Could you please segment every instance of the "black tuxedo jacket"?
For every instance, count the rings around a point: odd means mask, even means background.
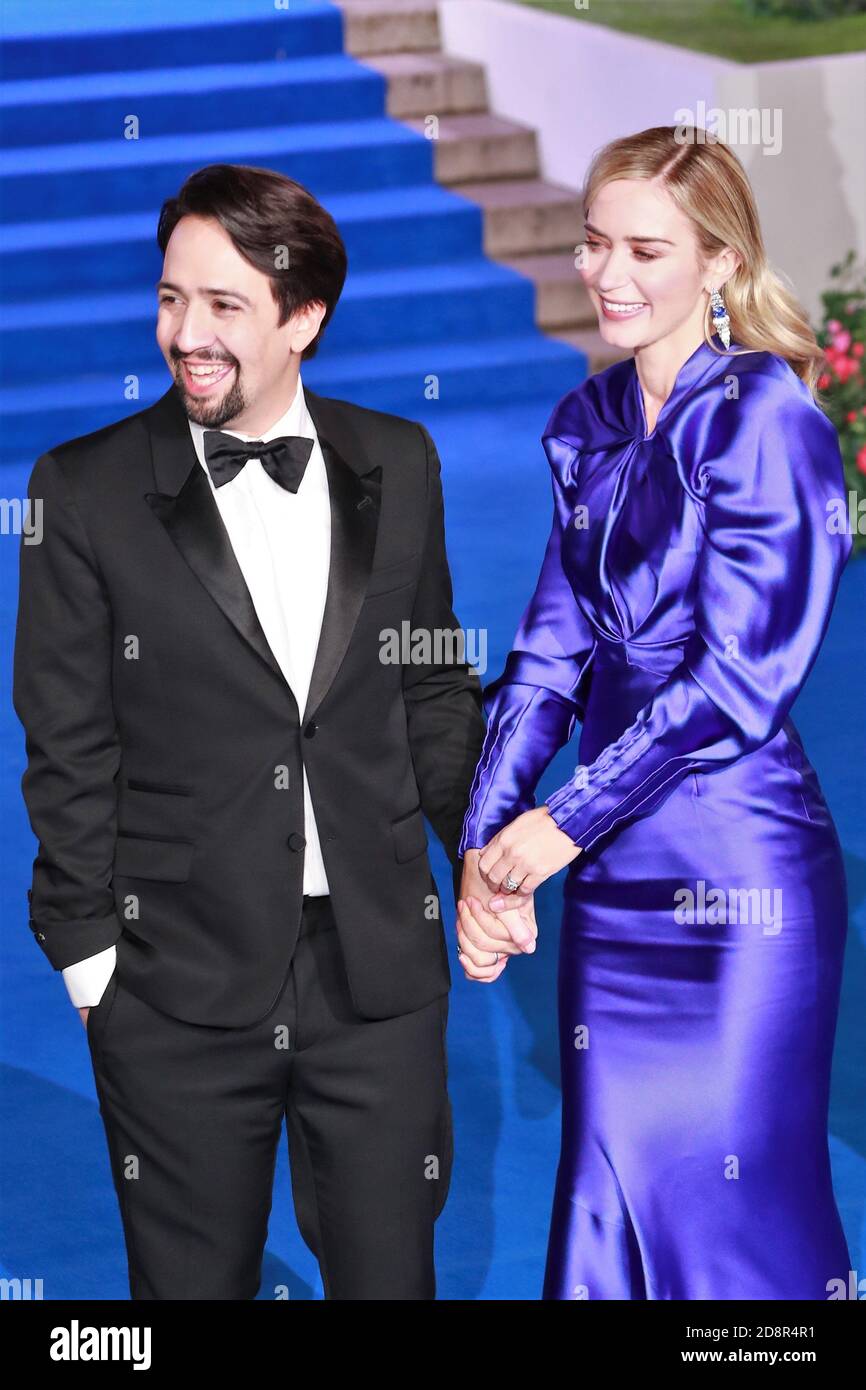
[[[206,1025],[246,1026],[264,1017],[280,992],[296,943],[302,908],[304,841],[302,766],[306,767],[350,987],[358,1012],[373,1020],[414,1011],[447,992],[451,982],[442,913],[428,859],[425,813],[459,874],[456,850],[484,730],[479,680],[447,639],[407,665],[381,660],[383,629],[457,633],[445,544],[440,465],[432,440],[421,424],[305,392],[327,466],[332,520],[330,574],[323,624],[306,708],[302,713],[269,647],[194,446],[179,395],[173,385],[156,404],[122,421],[53,448],[35,462],[27,495],[43,502],[43,539],[21,548],[13,701],[26,733],[27,767],[21,785],[38,846],[30,894],[30,930],[54,968],[61,969],[116,943],[118,976],[132,992],[174,1017]]]

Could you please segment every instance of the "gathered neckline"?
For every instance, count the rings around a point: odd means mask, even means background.
[[[711,343],[706,340],[699,344],[678,370],[672,390],[659,412],[653,430],[649,433],[635,357],[623,358],[585,380],[557,402],[542,434],[544,448],[553,439],[576,450],[596,452],[627,446],[636,447],[653,443],[661,430],[667,427],[683,402],[699,385],[753,351],[732,340],[727,350],[715,333]]]
[[[703,375],[708,366],[719,360],[719,354],[713,351],[705,339],[700,343],[683,363],[677,372],[672,389],[660,408],[653,430],[648,432],[645,406],[635,356],[630,359],[633,403],[636,408],[638,438],[642,443],[651,441],[655,436],[663,416],[670,406],[676,403]],[[727,356],[731,350],[724,348],[717,334],[712,334],[713,339],[722,350],[723,355]],[[731,348],[738,346],[732,340]]]

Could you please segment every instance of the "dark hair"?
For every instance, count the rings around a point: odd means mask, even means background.
[[[346,277],[348,263],[345,246],[333,218],[302,185],[273,170],[233,164],[211,164],[188,176],[177,195],[163,202],[158,222],[157,242],[164,255],[171,234],[182,217],[190,215],[217,219],[241,255],[270,279],[273,298],[280,308],[280,326],[306,304],[319,300],[327,309],[316,337],[302,353],[302,358],[312,358],[339,299]],[[278,267],[278,251],[287,253],[287,268]]]

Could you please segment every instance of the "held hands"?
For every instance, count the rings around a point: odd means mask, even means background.
[[[495,982],[505,968],[511,955],[534,952],[537,933],[532,895],[514,893],[509,895],[508,906],[497,912],[489,910],[491,888],[479,871],[478,864],[482,851],[476,848],[467,850],[465,854],[456,928],[461,964],[467,979],[488,983]]]
[[[532,894],[539,885],[578,856],[581,851],[555,823],[545,805],[520,815],[494,837],[483,849],[466,850],[458,913],[457,934],[463,968],[467,978],[488,983],[498,979],[513,954],[534,952],[537,932]],[[506,877],[520,885],[516,891],[501,888]]]

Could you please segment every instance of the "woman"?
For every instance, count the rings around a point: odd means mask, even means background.
[[[827,504],[845,494],[837,434],[812,395],[823,357],[800,306],[767,266],[753,195],[742,166],[727,147],[693,131],[661,127],[610,143],[594,160],[585,188],[586,242],[582,271],[606,341],[634,354],[588,380],[557,404],[542,440],[552,471],[555,516],[539,579],[502,674],[485,693],[490,721],[459,846],[467,868],[498,893],[490,908],[514,907],[567,864],[559,969],[563,1128],[543,1295],[547,1299],[826,1299],[830,1279],[847,1279],[850,1258],[832,1190],[827,1139],[828,1092],[847,919],[846,886],[838,835],[789,712],[821,645],[852,539],[829,528]],[[474,979],[495,980],[518,947],[475,898],[460,904],[458,935],[464,968]],[[536,780],[581,720],[576,775],[534,809]]]

